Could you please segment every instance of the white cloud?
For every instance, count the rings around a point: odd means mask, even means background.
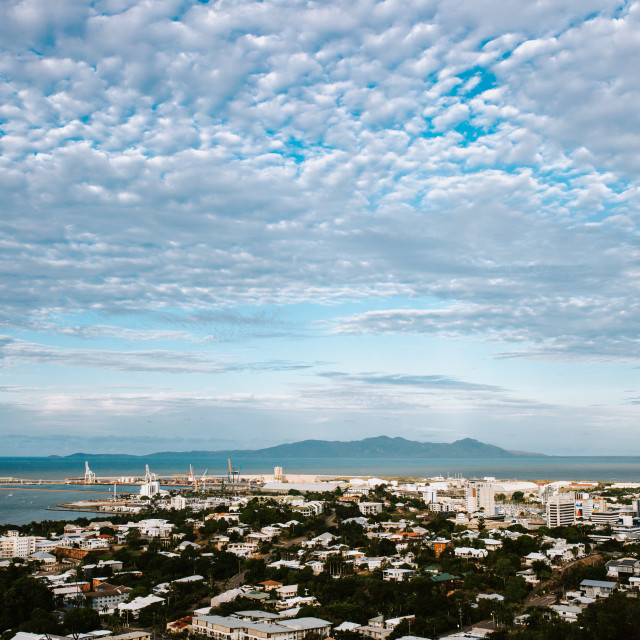
[[[309,336],[316,326],[306,318],[285,323],[270,316],[274,306],[335,305],[356,301],[368,307],[362,312],[336,310],[335,332],[348,334],[433,333],[454,341],[464,337],[499,340],[502,355],[560,360],[637,358],[637,198],[640,187],[638,91],[638,4],[608,1],[464,2],[302,2],[283,0],[195,3],[184,0],[50,3],[42,0],[7,0],[0,7],[0,187],[4,196],[0,228],[0,323],[17,344],[30,344],[20,363],[48,360],[64,367],[81,359],[110,370],[150,369],[156,363],[176,372],[169,346],[150,356],[145,349],[114,348],[118,356],[93,348],[59,346],[56,339],[202,342]],[[239,314],[237,323],[216,319],[206,334],[187,325],[219,311]],[[255,322],[238,307],[267,308],[267,320]],[[204,359],[190,363],[205,373],[218,365]],[[399,297],[412,298],[413,309],[395,307]],[[271,354],[255,362],[280,361]]]

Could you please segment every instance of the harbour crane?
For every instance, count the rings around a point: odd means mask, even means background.
[[[85,461],[85,484],[92,484],[96,482],[96,474],[92,471],[91,471],[89,466],[88,461]]]
[[[229,469],[228,474],[228,479],[229,483],[238,483],[240,480],[240,472],[232,467],[232,464],[230,459],[228,459],[228,465]]]
[[[153,482],[157,480],[157,474],[153,473],[150,472],[149,465],[147,464],[145,468],[145,481],[147,484],[151,482]]]

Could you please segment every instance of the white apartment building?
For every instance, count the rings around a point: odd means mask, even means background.
[[[495,509],[494,488],[492,484],[485,482],[469,482],[465,489],[465,504],[467,512],[472,513],[482,511],[486,514],[491,516],[495,515]]]
[[[421,494],[424,502],[428,505],[429,504],[436,503],[437,499],[437,491],[435,490],[429,489]]]
[[[290,504],[292,510],[296,511],[307,517],[319,515],[323,512],[324,508],[324,501],[312,501],[308,502],[301,500],[291,501]]]
[[[92,592],[85,592],[84,596],[87,600],[89,606],[98,611],[102,611],[114,609],[120,603],[125,602],[132,589],[125,586],[117,586],[106,583],[102,583]]]
[[[569,526],[574,524],[575,520],[575,497],[573,492],[568,493],[563,493],[549,497],[547,503],[547,525],[550,527]]]
[[[375,515],[381,513],[383,508],[383,504],[378,502],[361,502],[357,505],[361,513],[366,516]]]
[[[18,531],[12,530],[7,532],[6,536],[0,537],[0,559],[8,559],[16,557],[26,558],[36,551],[36,544],[37,538],[34,536],[20,536]]]
[[[185,497],[178,495],[171,497],[170,504],[170,509],[182,510],[186,509],[187,505],[187,500]]]

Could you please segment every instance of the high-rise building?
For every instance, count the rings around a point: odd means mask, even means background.
[[[575,520],[575,493],[563,493],[550,497],[547,502],[547,526],[551,527],[566,526],[574,524]]]
[[[494,486],[490,483],[482,482],[469,482],[465,489],[465,503],[467,512],[472,513],[479,511],[483,511],[487,515],[495,516]]]

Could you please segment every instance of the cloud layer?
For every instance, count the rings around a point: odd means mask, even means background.
[[[311,393],[320,410],[344,409],[337,388],[397,389],[387,408],[415,407],[415,387],[435,386],[467,406],[488,395],[503,408],[517,402],[567,413],[590,403],[591,389],[564,402],[547,383],[552,369],[525,368],[528,362],[597,367],[608,388],[601,399],[617,417],[623,400],[612,387],[629,376],[640,354],[638,207],[640,183],[639,42],[640,4],[608,1],[465,2],[356,0],[352,2],[131,0],[72,1],[8,0],[0,5],[0,270],[0,325],[3,329],[1,384],[47,390],[46,371],[68,382],[67,394],[75,397],[80,369],[94,369],[96,383],[138,384],[137,373],[180,374],[195,382],[161,381],[179,395],[210,387],[209,374],[225,378],[220,393],[289,399],[293,406],[308,407]],[[460,344],[490,345],[473,365],[450,359],[419,362],[382,357],[418,340],[455,351]],[[380,362],[368,363],[372,339]],[[14,394],[7,405],[14,412],[21,406]],[[322,369],[326,360],[340,375]]]

